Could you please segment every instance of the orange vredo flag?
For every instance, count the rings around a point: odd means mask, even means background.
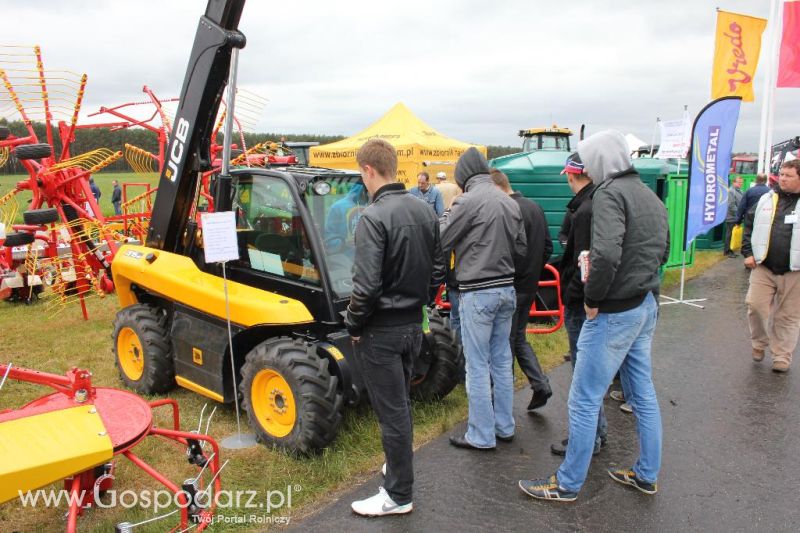
[[[741,96],[744,101],[754,101],[753,82],[758,62],[761,44],[761,37],[768,20],[719,10],[717,20],[715,54],[712,76],[712,100],[725,96]]]

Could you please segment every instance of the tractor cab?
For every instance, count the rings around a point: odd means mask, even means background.
[[[757,158],[753,156],[735,156],[732,160],[731,174],[751,174],[755,175],[757,171]]]
[[[522,152],[527,152],[540,151],[544,150],[549,151],[570,151],[570,145],[569,138],[573,133],[567,128],[560,128],[555,124],[549,128],[536,128],[519,131],[519,136],[523,138]]]

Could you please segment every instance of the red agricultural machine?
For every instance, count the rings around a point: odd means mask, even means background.
[[[109,267],[119,245],[126,237],[109,226],[94,196],[91,176],[122,157],[122,153],[100,148],[78,155],[70,154],[87,80],[86,76],[63,70],[45,70],[39,46],[31,48],[3,46],[0,50],[0,78],[4,91],[0,104],[0,116],[16,116],[25,125],[24,135],[15,135],[7,128],[0,128],[0,159],[6,164],[12,154],[29,175],[0,197],[0,296],[29,302],[37,298],[44,284],[50,284],[54,297],[50,302],[59,306],[78,299],[86,316],[85,297],[91,294],[105,294],[113,291]],[[24,210],[20,224],[17,196],[26,190],[32,197]],[[36,131],[37,122],[44,127],[44,132]]]
[[[160,516],[147,518],[147,522],[178,514],[180,523],[169,531],[203,530],[212,523],[217,499],[221,491],[219,446],[215,440],[205,434],[181,431],[179,409],[176,400],[164,399],[149,402],[130,392],[117,389],[93,386],[90,371],[72,368],[63,376],[0,364],[0,390],[8,380],[48,386],[56,391],[17,408],[0,410],[0,448],[9,460],[0,461],[0,503],[30,495],[40,488],[62,480],[69,504],[66,520],[66,532],[73,533],[77,530],[78,517],[91,507],[103,507],[102,499],[113,489],[116,457],[123,456],[166,489],[162,510],[176,508]],[[149,437],[156,437],[180,448],[197,474],[180,483],[173,482],[134,452]],[[170,409],[172,421],[170,428],[158,428],[154,423],[154,409],[164,407]],[[118,525],[116,531],[132,531],[135,525],[127,522]]]
[[[25,134],[15,135],[6,127],[0,127],[0,169],[15,157],[28,176],[8,191],[0,191],[0,298],[29,303],[36,301],[46,284],[50,286],[49,311],[57,311],[74,301],[79,301],[85,318],[87,314],[85,298],[93,294],[104,295],[114,290],[109,267],[121,242],[143,242],[148,228],[155,188],[146,183],[123,183],[122,215],[104,217],[94,194],[92,175],[124,157],[135,172],[153,175],[162,171],[165,165],[167,140],[172,130],[169,105],[178,101],[174,98],[161,100],[146,85],[143,89],[147,100],[102,108],[88,117],[111,116],[111,121],[86,124],[77,124],[88,77],[67,71],[45,70],[40,48],[0,46],[0,117],[20,120],[25,126]],[[243,132],[254,128],[267,100],[240,88],[238,109],[233,121],[237,125],[240,150],[234,153],[233,165],[249,167],[296,164],[297,158],[283,143],[265,142],[247,149]],[[100,148],[75,156],[69,152],[78,130],[104,127],[111,131],[141,127],[156,135],[157,149],[153,152],[128,144],[120,152]],[[210,176],[221,167],[222,145],[215,141],[226,112],[223,108],[212,135],[211,149],[214,170],[204,173],[198,193],[205,199],[204,210],[213,211],[213,196],[210,190]],[[26,192],[32,196],[24,210],[20,208],[19,195]]]

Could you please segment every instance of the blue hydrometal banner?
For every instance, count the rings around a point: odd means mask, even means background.
[[[695,237],[724,222],[726,216],[729,186],[728,181],[735,131],[740,109],[741,97],[723,97],[708,104],[698,115],[693,125],[691,148],[691,161],[689,171],[689,193],[687,205],[686,233],[684,243],[686,250]]]

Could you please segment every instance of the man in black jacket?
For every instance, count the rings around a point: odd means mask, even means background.
[[[651,349],[658,309],[654,293],[659,287],[659,268],[667,258],[668,228],[666,209],[655,193],[643,184],[630,159],[628,144],[620,132],[608,130],[599,132],[578,144],[578,151],[587,173],[598,186],[593,194],[592,232],[588,274],[584,287],[584,308],[587,320],[583,325],[578,342],[578,357],[569,396],[569,438],[566,456],[556,473],[546,479],[519,481],[520,490],[535,498],[556,501],[574,501],[586,479],[596,439],[598,414],[605,394],[618,369],[626,398],[636,414],[640,456],[632,467],[607,471],[612,479],[647,494],[655,494],[661,463],[662,431],[660,411],[652,378]]]
[[[542,370],[536,355],[528,341],[526,332],[531,308],[538,292],[538,284],[545,264],[552,253],[553,247],[543,210],[537,203],[512,190],[508,177],[498,169],[491,169],[491,181],[518,203],[522,217],[527,241],[526,253],[516,257],[514,283],[516,295],[516,309],[512,321],[510,342],[512,351],[517,362],[530,383],[533,393],[531,400],[527,408],[529,412],[544,406],[552,393],[548,378]]]
[[[737,208],[735,224],[742,224],[746,216],[757,204],[761,196],[767,193],[771,190],[767,184],[768,178],[766,174],[761,173],[756,175],[755,185],[749,188],[744,194]]]
[[[383,139],[371,139],[357,152],[357,161],[372,202],[363,212],[355,231],[355,254],[353,284],[350,303],[347,309],[345,323],[354,343],[355,358],[380,425],[386,461],[385,481],[378,494],[370,498],[352,503],[352,510],[360,515],[375,516],[412,512],[413,460],[413,431],[410,407],[410,383],[414,359],[422,346],[422,308],[433,298],[444,277],[444,266],[439,239],[439,225],[435,214],[425,203],[414,200],[408,195],[403,184],[396,182],[397,161],[395,148]]]
[[[564,250],[560,265],[561,287],[562,300],[564,304],[564,326],[567,331],[570,351],[570,361],[574,371],[578,356],[577,344],[581,329],[585,321],[583,282],[578,262],[580,253],[591,249],[592,211],[592,197],[595,187],[590,177],[585,173],[583,164],[577,152],[569,156],[562,174],[566,174],[568,184],[575,196],[568,204],[562,226],[568,228]],[[601,446],[605,443],[607,436],[607,422],[603,406],[601,404],[598,417],[597,431],[593,453],[599,453]],[[558,443],[551,445],[551,452],[556,455],[565,455],[569,439],[565,439]]]

